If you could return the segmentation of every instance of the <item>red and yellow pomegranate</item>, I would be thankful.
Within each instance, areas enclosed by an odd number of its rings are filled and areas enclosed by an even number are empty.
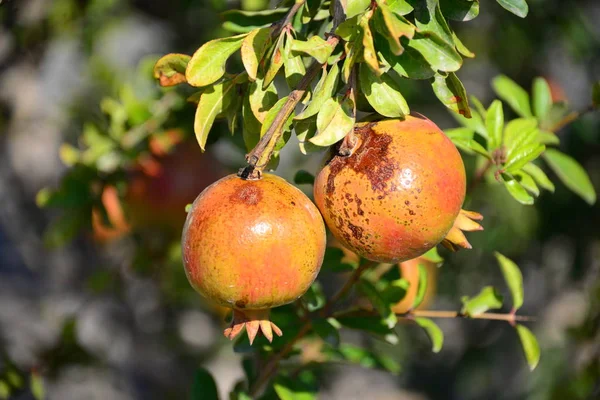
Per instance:
[[[480,219],[481,215],[474,213],[461,213],[466,187],[465,169],[460,155],[455,146],[433,122],[419,115],[412,115],[403,120],[388,120],[357,124],[353,132],[356,144],[349,155],[334,154],[317,176],[314,187],[315,201],[333,235],[346,246],[364,258],[379,262],[394,263],[416,258],[444,240],[448,234],[447,246],[454,248],[452,242],[464,247],[470,247],[460,229],[482,229],[479,225],[468,218]]]
[[[182,241],[183,257],[186,274],[191,284],[200,294],[219,304],[233,309],[233,321],[224,334],[231,339],[237,336],[245,326],[251,344],[260,329],[270,342],[274,332],[281,336],[281,330],[268,319],[269,309],[295,301],[306,292],[317,276],[323,260],[326,243],[326,235],[323,220],[317,208],[301,191],[275,175],[265,174],[258,180],[245,180],[235,175],[230,175],[216,182],[204,190],[195,200],[185,222]]]

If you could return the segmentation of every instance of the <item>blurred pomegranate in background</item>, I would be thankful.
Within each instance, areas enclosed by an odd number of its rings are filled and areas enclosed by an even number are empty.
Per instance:
[[[128,186],[122,202],[119,198],[118,192],[114,186],[105,186],[102,195],[102,201],[112,227],[108,226],[104,223],[99,210],[93,210],[92,221],[95,240],[102,242],[110,241],[138,229],[160,229],[166,233],[179,235],[186,218],[185,206],[193,202],[198,193],[210,184],[224,175],[224,169],[213,156],[207,153],[202,153],[195,140],[182,140],[183,136],[180,131],[174,130],[150,138],[150,152],[140,157],[134,167],[128,172]]]

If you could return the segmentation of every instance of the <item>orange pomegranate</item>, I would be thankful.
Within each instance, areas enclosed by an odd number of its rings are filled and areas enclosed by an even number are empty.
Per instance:
[[[465,196],[466,185],[465,170],[461,157],[455,146],[433,122],[420,115],[411,115],[402,120],[388,120],[357,124],[354,130],[355,145],[349,155],[333,154],[316,178],[314,188],[315,201],[333,235],[347,247],[366,259],[380,262],[397,263],[417,257],[441,242],[451,231],[453,242],[459,241],[464,247],[469,247],[460,230],[465,224],[453,227],[459,216]],[[477,213],[469,213],[470,218],[480,219]]]
[[[325,226],[317,208],[301,191],[275,175],[265,174],[259,180],[245,180],[235,175],[230,175],[216,182],[204,190],[195,200],[185,222],[182,241],[182,248],[185,270],[190,283],[199,293],[216,303],[233,309],[233,321],[224,334],[231,339],[237,336],[245,327],[251,343],[260,329],[270,342],[274,333],[281,335],[280,329],[268,320],[269,309],[292,302],[304,294],[316,278],[323,260],[326,243]]]

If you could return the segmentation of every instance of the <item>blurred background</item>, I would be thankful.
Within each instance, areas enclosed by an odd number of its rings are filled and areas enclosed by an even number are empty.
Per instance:
[[[179,240],[186,207],[207,184],[243,166],[245,149],[240,135],[229,136],[226,120],[214,126],[206,155],[200,152],[192,133],[194,107],[174,91],[159,89],[150,73],[156,57],[168,52],[193,53],[205,40],[228,34],[220,27],[219,12],[232,8],[257,9],[265,7],[264,0],[2,0],[0,10],[0,399],[187,399],[195,369],[202,364],[215,375],[223,399],[243,373],[239,357],[221,333],[227,313],[204,302],[188,285],[181,263]],[[502,186],[487,181],[471,192],[465,208],[483,213],[485,232],[468,235],[475,249],[450,255],[436,274],[436,293],[427,306],[432,309],[456,310],[463,294],[475,294],[483,285],[505,286],[492,254],[495,249],[514,259],[524,271],[525,303],[522,313],[538,317],[531,327],[543,346],[540,366],[530,374],[515,333],[507,324],[487,321],[439,320],[447,339],[442,352],[434,355],[423,332],[411,325],[399,325],[400,343],[393,347],[345,330],[343,338],[385,348],[403,368],[399,375],[357,367],[331,367],[323,374],[319,398],[326,399],[514,399],[600,399],[600,206],[590,207],[558,182],[555,194],[544,192],[533,207],[522,206],[513,201]],[[481,3],[481,16],[467,23],[453,24],[463,41],[477,56],[457,73],[469,91],[487,104],[493,99],[489,80],[501,72],[528,88],[536,75],[549,80],[555,98],[567,100],[576,111],[589,106],[591,84],[600,77],[600,3],[596,0],[529,0],[530,15],[523,21],[489,0]],[[588,171],[596,190],[600,191],[600,116],[589,114],[560,131],[561,149],[576,158]],[[457,125],[425,82],[407,82],[404,94],[413,110],[425,114],[444,129]],[[290,181],[299,168],[315,173],[322,155],[303,156],[293,139],[283,152],[277,173]],[[133,143],[148,139],[144,151],[112,150],[106,134],[126,133]],[[468,173],[473,174],[473,163],[465,156]],[[52,196],[50,191],[60,187],[64,196]],[[310,195],[311,186],[301,186]]]

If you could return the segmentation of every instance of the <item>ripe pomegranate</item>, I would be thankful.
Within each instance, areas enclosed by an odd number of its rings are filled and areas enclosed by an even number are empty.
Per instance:
[[[316,278],[323,260],[326,243],[325,226],[317,208],[301,191],[275,175],[265,174],[259,180],[245,180],[235,175],[229,175],[208,187],[196,198],[188,215],[183,230],[182,247],[185,270],[190,283],[200,294],[219,304],[233,309],[233,321],[224,333],[229,338],[233,340],[245,327],[251,344],[260,329],[268,340],[272,341],[273,331],[281,337],[282,331],[268,319],[269,309],[292,302],[304,294]]]
[[[333,235],[347,247],[366,259],[388,263],[402,262],[419,256],[447,238],[444,243],[451,248],[470,247],[460,229],[482,229],[479,225],[468,218],[482,219],[478,213],[461,213],[466,187],[465,169],[460,155],[455,146],[433,122],[420,115],[411,115],[402,120],[388,120],[357,124],[352,138],[353,144],[351,151],[343,151],[338,147],[316,178],[314,188],[315,201]]]

